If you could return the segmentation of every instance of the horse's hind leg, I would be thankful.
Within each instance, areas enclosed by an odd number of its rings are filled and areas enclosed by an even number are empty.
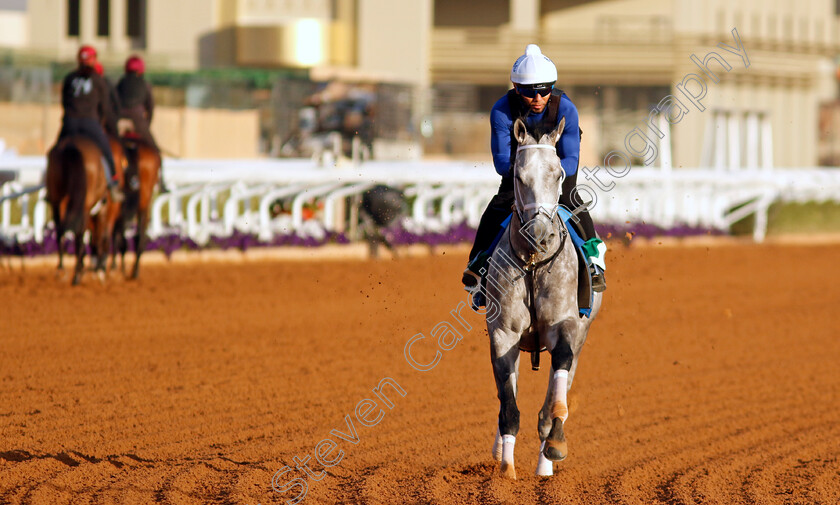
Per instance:
[[[61,276],[64,273],[63,260],[64,253],[63,238],[65,231],[62,221],[60,211],[60,205],[54,204],[52,207],[52,214],[56,229],[56,242],[59,260],[57,271],[57,276]]]
[[[127,247],[127,241],[125,235],[125,220],[123,216],[120,217],[115,224],[112,234],[112,258],[111,269],[113,270],[117,268],[117,254],[120,255],[120,268],[124,277],[125,275],[125,255]]]
[[[103,210],[96,218],[91,236],[91,244],[96,244],[92,249],[94,268],[100,281],[104,283],[106,276],[106,270],[108,254],[110,247],[110,237],[107,228],[107,224],[106,217]]]
[[[516,473],[514,463],[514,453],[515,439],[519,429],[519,410],[516,403],[518,369],[519,361],[519,350],[517,345],[512,346],[502,355],[497,355],[496,351],[497,347],[494,343],[492,362],[500,406],[498,429],[493,451],[494,458],[501,452],[501,471],[504,477],[516,480]],[[518,337],[512,337],[502,339],[508,341],[518,342]]]
[[[84,267],[85,247],[84,238],[85,232],[83,226],[82,229],[74,231],[75,239],[75,247],[76,263],[74,275],[72,282],[72,285],[77,286],[81,281]]]
[[[132,274],[132,279],[137,279],[139,275],[139,271],[140,257],[148,242],[147,230],[149,219],[149,213],[148,209],[142,209],[138,211],[138,224],[135,239],[135,262]]]

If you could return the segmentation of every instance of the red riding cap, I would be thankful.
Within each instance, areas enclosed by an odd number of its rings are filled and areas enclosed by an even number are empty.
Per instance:
[[[77,57],[78,63],[83,66],[92,66],[96,60],[97,56],[97,52],[92,46],[88,45],[84,45],[79,49]]]
[[[104,68],[102,64],[98,61],[96,61],[93,67],[95,71],[98,75],[103,76],[104,74]]]
[[[126,73],[134,73],[142,75],[144,73],[145,67],[144,61],[138,56],[132,56],[126,61],[125,68]]]

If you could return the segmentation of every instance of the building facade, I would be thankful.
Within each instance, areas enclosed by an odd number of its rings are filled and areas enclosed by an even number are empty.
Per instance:
[[[837,10],[832,0],[704,0],[484,0],[480,2],[457,0],[0,0],[0,49],[50,60],[71,61],[80,43],[96,44],[106,65],[118,65],[129,53],[143,53],[150,68],[189,71],[205,67],[309,68],[313,79],[360,78],[414,85],[417,122],[435,126],[427,132],[476,132],[459,144],[447,134],[445,151],[485,152],[487,143],[486,115],[493,102],[507,90],[509,67],[527,44],[535,41],[558,66],[560,85],[579,107],[585,132],[583,163],[598,164],[609,151],[625,147],[627,137],[666,96],[682,97],[680,87],[700,86],[699,81],[683,82],[690,75],[701,76],[705,85],[702,96],[671,127],[674,166],[698,166],[708,162],[711,136],[719,140],[720,116],[744,123],[742,128],[727,129],[727,139],[746,145],[749,117],[762,117],[773,132],[772,159],[777,166],[808,166],[817,164],[818,111],[821,103],[836,98]],[[720,43],[736,49],[736,53],[722,49]]]

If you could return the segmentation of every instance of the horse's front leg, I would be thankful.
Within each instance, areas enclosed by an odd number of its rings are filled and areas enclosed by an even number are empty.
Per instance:
[[[571,344],[572,339],[568,335],[561,331],[555,341],[555,345],[551,350],[551,374],[544,404],[539,415],[538,429],[541,441],[541,451],[537,469],[537,475],[552,475],[551,462],[564,460],[568,453],[568,449],[564,431],[564,424],[569,414],[567,395],[571,385],[570,370],[573,374],[577,359]]]
[[[518,369],[519,363],[519,351],[518,347],[519,335],[501,330],[495,330],[492,346],[492,364],[500,405],[497,434],[493,449],[494,458],[501,461],[501,471],[504,476],[511,479],[516,479],[516,473],[514,463],[514,451],[515,441],[519,428],[520,413],[516,403]]]
[[[544,452],[547,440],[551,434],[554,422],[552,415],[554,403],[559,403],[561,412],[564,405],[568,405],[567,396],[572,384],[572,380],[577,363],[577,354],[573,359],[573,363],[570,371],[552,369],[549,375],[548,386],[544,403],[538,415],[538,432],[541,443],[539,450],[538,461],[536,472],[536,476],[553,476],[553,461],[547,458]],[[561,430],[554,432],[555,437],[561,436],[562,440],[561,445],[566,443],[561,423]],[[566,378],[565,394],[563,392],[563,380],[564,374]],[[567,416],[561,420],[563,424],[568,417],[568,407],[566,407]]]

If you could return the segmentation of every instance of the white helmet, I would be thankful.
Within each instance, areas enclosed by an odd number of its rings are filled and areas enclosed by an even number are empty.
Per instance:
[[[551,83],[557,81],[557,71],[555,66],[549,58],[542,54],[540,48],[535,44],[530,44],[526,46],[525,54],[519,57],[514,64],[511,71],[510,79],[513,83],[526,85],[530,84]]]

